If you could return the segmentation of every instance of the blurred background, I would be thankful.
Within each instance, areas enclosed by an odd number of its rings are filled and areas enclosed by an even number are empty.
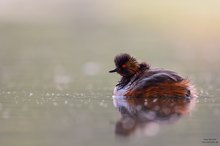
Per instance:
[[[117,75],[108,74],[108,70],[114,68],[113,59],[116,54],[124,52],[129,53],[141,60],[147,61],[150,65],[174,70],[187,77],[195,83],[204,103],[208,100],[218,102],[220,79],[219,57],[220,49],[220,12],[218,0],[187,0],[183,1],[167,0],[145,0],[110,0],[0,0],[0,7],[0,126],[0,143],[7,145],[19,144],[24,145],[56,145],[66,143],[72,145],[85,145],[92,142],[95,146],[106,142],[112,145],[113,140],[115,145],[122,143],[114,141],[114,122],[119,116],[112,105],[111,96],[113,88],[119,78]],[[215,105],[216,109],[211,112],[216,119],[212,121],[212,125],[207,126],[205,130],[189,135],[193,137],[200,137],[190,141],[196,145],[200,145],[203,138],[207,138],[211,131],[217,134],[214,126],[220,120],[215,116],[219,114],[219,105]],[[208,108],[202,104],[201,109],[191,123],[197,126],[196,131],[205,125],[198,121],[204,121],[210,113],[209,109],[213,108],[212,103]],[[186,128],[186,123],[175,127],[182,129]],[[85,141],[81,140],[79,135],[84,135]],[[159,135],[165,139],[169,139],[162,134]],[[200,134],[204,131],[210,131],[205,134]],[[156,142],[151,139],[150,143]],[[68,136],[59,136],[63,134]]]
[[[134,2],[129,0],[112,1],[100,0],[52,0],[37,1],[31,0],[1,0],[0,5],[0,44],[1,84],[12,87],[14,83],[25,84],[28,86],[43,83],[50,83],[56,75],[62,72],[66,72],[70,82],[82,75],[100,75],[105,76],[108,70],[114,66],[112,61],[115,55],[122,52],[128,52],[140,59],[147,61],[154,66],[158,66],[172,68],[175,64],[175,69],[181,69],[185,66],[183,71],[202,69],[207,71],[206,64],[211,65],[219,63],[220,41],[220,15],[219,2],[215,0],[208,1],[175,1],[171,0],[167,1],[138,1]]]

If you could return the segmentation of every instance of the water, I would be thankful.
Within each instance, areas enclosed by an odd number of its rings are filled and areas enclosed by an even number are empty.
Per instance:
[[[220,119],[220,102],[219,95],[220,77],[219,60],[220,46],[219,39],[220,35],[219,24],[219,2],[204,2],[193,0],[194,5],[184,2],[179,3],[170,1],[165,4],[161,1],[155,2],[142,2],[120,1],[116,6],[114,2],[100,1],[94,3],[88,1],[70,1],[66,0],[53,2],[48,0],[43,3],[39,2],[31,2],[24,0],[23,8],[15,7],[20,4],[15,1],[3,1],[0,6],[0,113],[0,145],[12,146],[17,145],[28,146],[45,145],[50,146],[68,145],[81,146],[124,145],[128,146],[139,145],[165,145],[174,146],[192,145],[196,146],[207,145],[220,145],[212,143],[220,141],[219,125]],[[148,119],[148,122],[139,122],[134,130],[125,136],[121,134],[120,123],[124,123],[129,130],[137,121],[122,114],[112,98],[112,93],[119,76],[107,72],[114,67],[113,62],[114,55],[122,52],[127,52],[142,60],[148,61],[151,65],[173,70],[190,79],[197,89],[199,95],[192,107],[186,108],[187,112],[179,116],[172,116],[168,119],[162,120],[152,111],[147,112],[143,111],[143,105],[138,104],[132,108],[137,113],[145,113],[140,115]],[[164,113],[170,113],[171,109],[164,109]],[[150,105],[149,101],[143,101],[145,106]],[[159,99],[154,99],[152,103],[157,103]],[[160,109],[160,106],[155,106],[155,109]],[[126,101],[121,104],[127,105]]]

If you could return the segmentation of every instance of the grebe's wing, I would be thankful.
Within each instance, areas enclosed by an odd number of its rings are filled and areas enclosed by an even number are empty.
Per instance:
[[[163,71],[158,71],[152,72],[150,76],[147,76],[139,81],[137,86],[133,89],[135,90],[139,90],[152,86],[156,85],[160,83],[169,82],[173,83],[182,81],[185,79],[181,77],[174,72],[165,70],[161,70]]]

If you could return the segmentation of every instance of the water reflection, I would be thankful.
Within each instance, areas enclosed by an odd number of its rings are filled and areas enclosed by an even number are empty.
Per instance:
[[[115,127],[115,131],[116,135],[124,136],[128,136],[132,134],[136,134],[141,132],[142,135],[149,136],[153,136],[157,134],[159,132],[161,123],[162,124],[169,124],[174,123],[179,120],[182,116],[188,114],[191,110],[194,107],[196,98],[195,97],[190,100],[181,98],[168,98],[170,97],[151,98],[131,99],[127,98],[121,99],[123,98],[114,98],[113,96],[113,102],[114,104],[118,109],[121,115],[121,120],[117,121]]]

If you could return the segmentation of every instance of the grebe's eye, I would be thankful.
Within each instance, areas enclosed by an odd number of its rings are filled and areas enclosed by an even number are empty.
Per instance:
[[[126,68],[127,67],[125,63],[124,65],[123,63],[122,68]]]

